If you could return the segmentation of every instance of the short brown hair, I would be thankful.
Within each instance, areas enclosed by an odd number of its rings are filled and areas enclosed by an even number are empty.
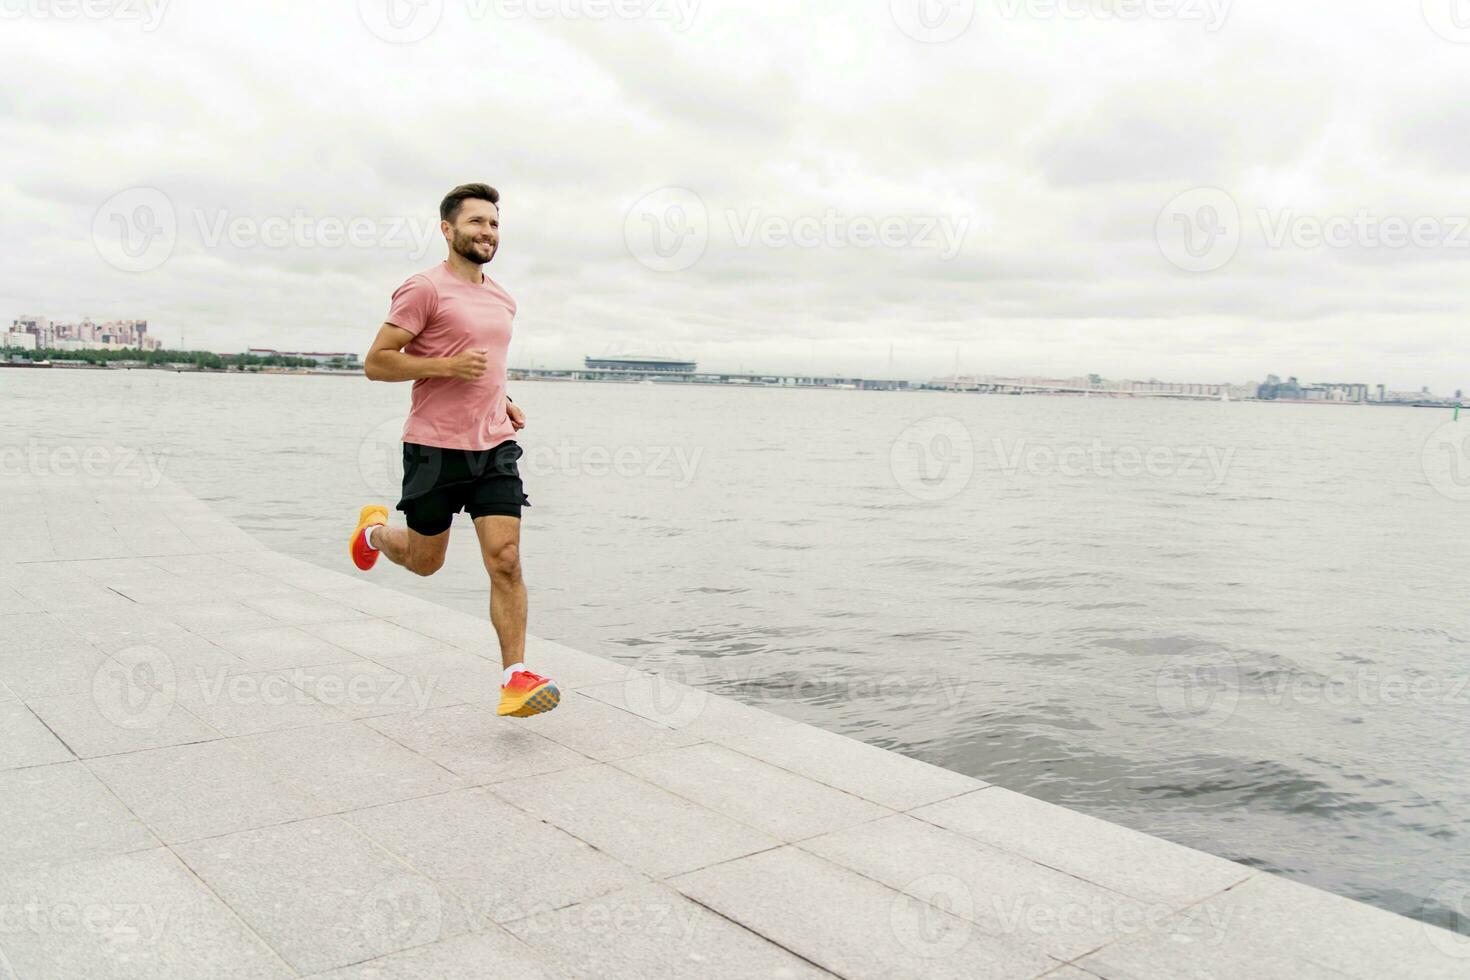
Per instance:
[[[485,183],[468,183],[456,187],[443,198],[440,207],[441,219],[453,223],[464,201],[471,199],[483,200],[498,206],[500,197],[496,189]]]

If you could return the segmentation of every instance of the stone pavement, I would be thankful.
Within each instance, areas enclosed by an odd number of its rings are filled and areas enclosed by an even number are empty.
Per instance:
[[[531,641],[528,664],[560,682],[565,700],[553,714],[519,721],[494,716],[500,670],[489,623],[388,589],[401,571],[336,572],[269,551],[174,485],[106,453],[91,478],[48,471],[0,475],[5,531],[0,543],[0,978],[222,977],[1011,978],[1442,978],[1470,976],[1470,940],[542,640]]]

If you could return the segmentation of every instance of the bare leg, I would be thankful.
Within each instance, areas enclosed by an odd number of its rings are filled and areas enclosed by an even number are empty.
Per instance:
[[[408,528],[392,528],[384,526],[373,532],[373,543],[388,560],[422,576],[432,575],[443,567],[450,534],[449,530],[434,536],[424,536]]]
[[[501,650],[503,668],[524,661],[528,611],[527,590],[522,576],[519,556],[520,520],[514,517],[491,515],[474,519],[483,558],[491,583],[490,612]]]

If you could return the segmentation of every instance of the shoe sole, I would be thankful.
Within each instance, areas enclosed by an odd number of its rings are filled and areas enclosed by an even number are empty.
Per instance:
[[[548,683],[537,689],[519,706],[513,710],[507,712],[498,710],[498,714],[505,717],[527,717],[553,710],[559,704],[560,696],[559,689],[553,684]]]
[[[370,505],[361,510],[358,525],[349,541],[349,553],[355,566],[362,571],[369,571],[374,567],[379,556],[379,552],[373,550],[365,566],[359,559],[358,542],[368,527],[382,523],[378,521],[369,522],[369,511],[373,512],[372,516],[377,517],[380,508]]]

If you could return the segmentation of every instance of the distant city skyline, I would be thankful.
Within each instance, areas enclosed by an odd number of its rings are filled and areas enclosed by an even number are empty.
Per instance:
[[[1219,389],[1233,398],[1254,397],[1255,388],[1288,378],[1304,389],[1315,389],[1318,393],[1304,396],[1308,400],[1407,401],[1427,393],[1440,398],[1458,398],[1463,389],[1436,390],[1428,385],[1401,387],[1374,380],[1330,381],[1299,373],[1267,372],[1261,379],[1175,378],[1130,374],[1109,378],[1095,372],[1068,374],[1048,372],[953,372],[922,376],[900,374],[812,371],[807,367],[742,365],[739,370],[755,374],[847,376],[879,380],[908,380],[918,382],[973,382],[1039,387],[1083,386],[1089,380],[1096,384],[1126,386],[1126,390],[1142,390],[1148,386]],[[195,348],[222,354],[246,353],[298,357],[325,363],[357,362],[359,355],[353,351],[332,351],[321,345],[311,345],[292,351],[252,344],[235,349]],[[95,328],[140,324],[145,334],[148,330],[147,320],[121,320],[98,324],[84,316],[71,324],[32,313],[14,319],[9,333],[0,334],[7,346],[17,330],[40,321],[70,327],[86,324]],[[584,354],[563,364],[509,363],[510,371],[549,370],[573,371],[598,355]],[[735,367],[700,364],[700,371],[735,372]],[[68,350],[86,349],[79,338],[69,338]],[[1362,396],[1343,397],[1342,389],[1364,389]],[[149,351],[164,347],[156,337],[148,336]],[[130,345],[97,343],[97,349],[113,349]],[[678,351],[665,350],[660,357],[679,359]]]
[[[914,359],[905,355],[905,345],[898,339],[883,342],[882,349],[865,358],[853,358],[850,352],[829,358],[823,356],[758,362],[754,359],[723,360],[691,355],[709,370],[733,372],[739,370],[761,373],[846,375],[876,378],[903,378],[915,380],[938,380],[956,375],[953,354],[949,365],[931,374],[906,372],[897,366],[899,362]],[[1330,371],[1293,370],[1281,375],[1281,370],[1267,366],[1259,371],[1258,376],[1223,373],[1170,376],[1136,370],[1107,373],[1110,379],[1123,381],[1241,385],[1261,383],[1272,374],[1296,377],[1317,384],[1341,384],[1341,375]],[[147,324],[150,342],[172,349],[205,350],[223,354],[235,354],[255,348],[273,350],[338,351],[360,354],[348,345],[329,345],[319,333],[316,341],[292,333],[290,345],[251,341],[229,345],[188,343],[185,347],[163,339],[169,329],[151,319],[135,321],[120,319],[108,323],[141,322]],[[560,362],[538,354],[535,338],[520,334],[511,345],[512,368],[570,368],[582,362],[593,350],[569,351]],[[1009,370],[982,370],[961,356],[959,376],[1018,378],[1079,378],[1099,372],[1068,367],[1064,369],[1024,364]],[[1440,386],[1411,378],[1386,381],[1369,374],[1347,382],[1403,393],[1417,393],[1425,388],[1444,397],[1470,387],[1470,382]],[[650,344],[649,348],[676,357],[686,357],[684,349],[664,343]],[[103,322],[87,316],[49,317],[52,323]],[[637,350],[613,338],[603,338],[595,347]],[[873,365],[867,370],[843,370],[839,365],[849,363]],[[891,374],[886,371],[889,346],[894,350],[895,371]],[[361,334],[363,352],[377,325]],[[189,336],[187,329],[175,328],[181,342]],[[11,329],[25,317],[13,317]]]
[[[23,314],[13,320],[10,327],[0,337],[4,347],[27,349],[81,350],[90,349],[107,350],[138,349],[149,351],[162,349],[163,344],[157,337],[150,335],[148,321],[143,319],[123,319],[98,322],[86,316],[74,321],[59,320],[40,314]]]

